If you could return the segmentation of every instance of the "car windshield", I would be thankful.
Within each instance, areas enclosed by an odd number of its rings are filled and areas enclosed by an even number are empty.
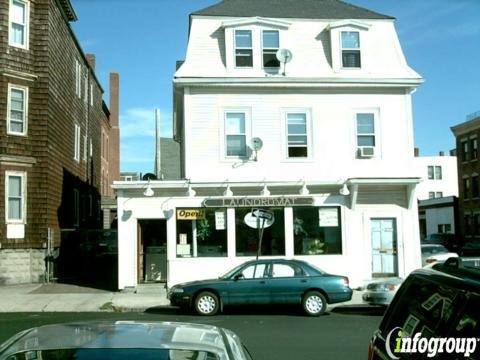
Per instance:
[[[164,349],[126,349],[118,348],[104,349],[100,348],[96,349],[90,348],[76,348],[72,349],[60,349],[38,350],[29,350],[13,354],[8,357],[9,360],[32,359],[52,359],[75,360],[87,360],[120,359],[165,360],[203,359],[206,360],[216,360],[220,358],[214,353],[194,350]]]

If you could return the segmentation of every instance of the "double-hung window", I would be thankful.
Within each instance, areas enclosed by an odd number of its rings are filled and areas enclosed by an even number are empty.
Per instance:
[[[10,0],[9,41],[10,45],[26,49],[28,48],[28,8],[29,10],[28,2],[23,0]]]
[[[253,67],[253,59],[252,36],[252,30],[235,30],[235,67]]]
[[[376,140],[375,117],[375,113],[356,113],[356,129],[358,153],[359,157],[370,157],[374,156],[375,152]]]
[[[246,132],[247,125],[246,122],[246,112],[235,112],[225,112],[225,148],[227,157],[247,157]]]
[[[442,167],[440,166],[428,166],[428,179],[431,180],[441,180],[442,178]]]
[[[280,63],[276,56],[276,54],[279,49],[279,32],[276,30],[264,30],[262,34],[263,56],[263,68],[280,68]]]
[[[25,223],[25,213],[26,209],[25,202],[26,199],[25,194],[25,173],[17,172],[6,172],[6,201],[7,205],[6,214],[6,223]]]
[[[361,68],[360,42],[360,36],[359,32],[355,31],[341,31],[341,42],[342,60],[342,64],[343,68]]]
[[[309,148],[308,121],[306,112],[286,112],[287,142],[287,158],[307,158],[309,155]]]
[[[461,160],[464,161],[468,161],[469,159],[469,145],[467,140],[462,140],[461,143]]]
[[[80,97],[81,99],[81,85],[82,71],[82,67],[79,61],[77,60],[75,60],[75,93],[79,99]]]
[[[477,159],[478,157],[478,143],[477,138],[474,138],[470,139],[470,159],[473,160]]]
[[[9,85],[8,90],[8,110],[7,133],[13,135],[27,135],[27,110],[28,92],[28,88]]]
[[[81,129],[79,125],[75,124],[74,127],[75,130],[74,135],[74,160],[78,162],[80,161],[81,138]]]
[[[472,198],[478,198],[480,194],[480,188],[479,177],[478,175],[474,175],[473,177],[472,175]]]
[[[463,181],[463,191],[464,199],[466,199],[470,198],[470,179],[468,178],[464,178]]]

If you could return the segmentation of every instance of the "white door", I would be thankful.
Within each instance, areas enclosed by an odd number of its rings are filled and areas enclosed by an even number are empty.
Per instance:
[[[398,276],[397,246],[396,219],[392,218],[378,219],[371,219],[372,258],[372,277],[381,277]]]

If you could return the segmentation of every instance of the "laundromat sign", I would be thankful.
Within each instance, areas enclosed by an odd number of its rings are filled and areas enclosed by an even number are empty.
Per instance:
[[[204,200],[203,205],[205,207],[261,207],[263,206],[274,207],[307,206],[313,205],[313,198],[309,197],[262,197],[252,198],[230,198],[212,199],[208,199]]]
[[[177,219],[180,220],[200,220],[205,219],[206,215],[205,209],[177,209]]]

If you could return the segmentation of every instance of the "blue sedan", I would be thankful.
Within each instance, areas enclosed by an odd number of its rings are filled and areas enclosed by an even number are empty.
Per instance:
[[[237,267],[218,279],[197,281],[175,285],[168,291],[168,296],[172,305],[194,310],[200,315],[214,315],[225,306],[238,305],[298,304],[302,306],[306,314],[310,316],[319,316],[325,312],[327,304],[349,301],[352,296],[352,291],[349,287],[348,277],[329,274],[304,261],[296,260],[270,259],[264,260],[249,261]]]

